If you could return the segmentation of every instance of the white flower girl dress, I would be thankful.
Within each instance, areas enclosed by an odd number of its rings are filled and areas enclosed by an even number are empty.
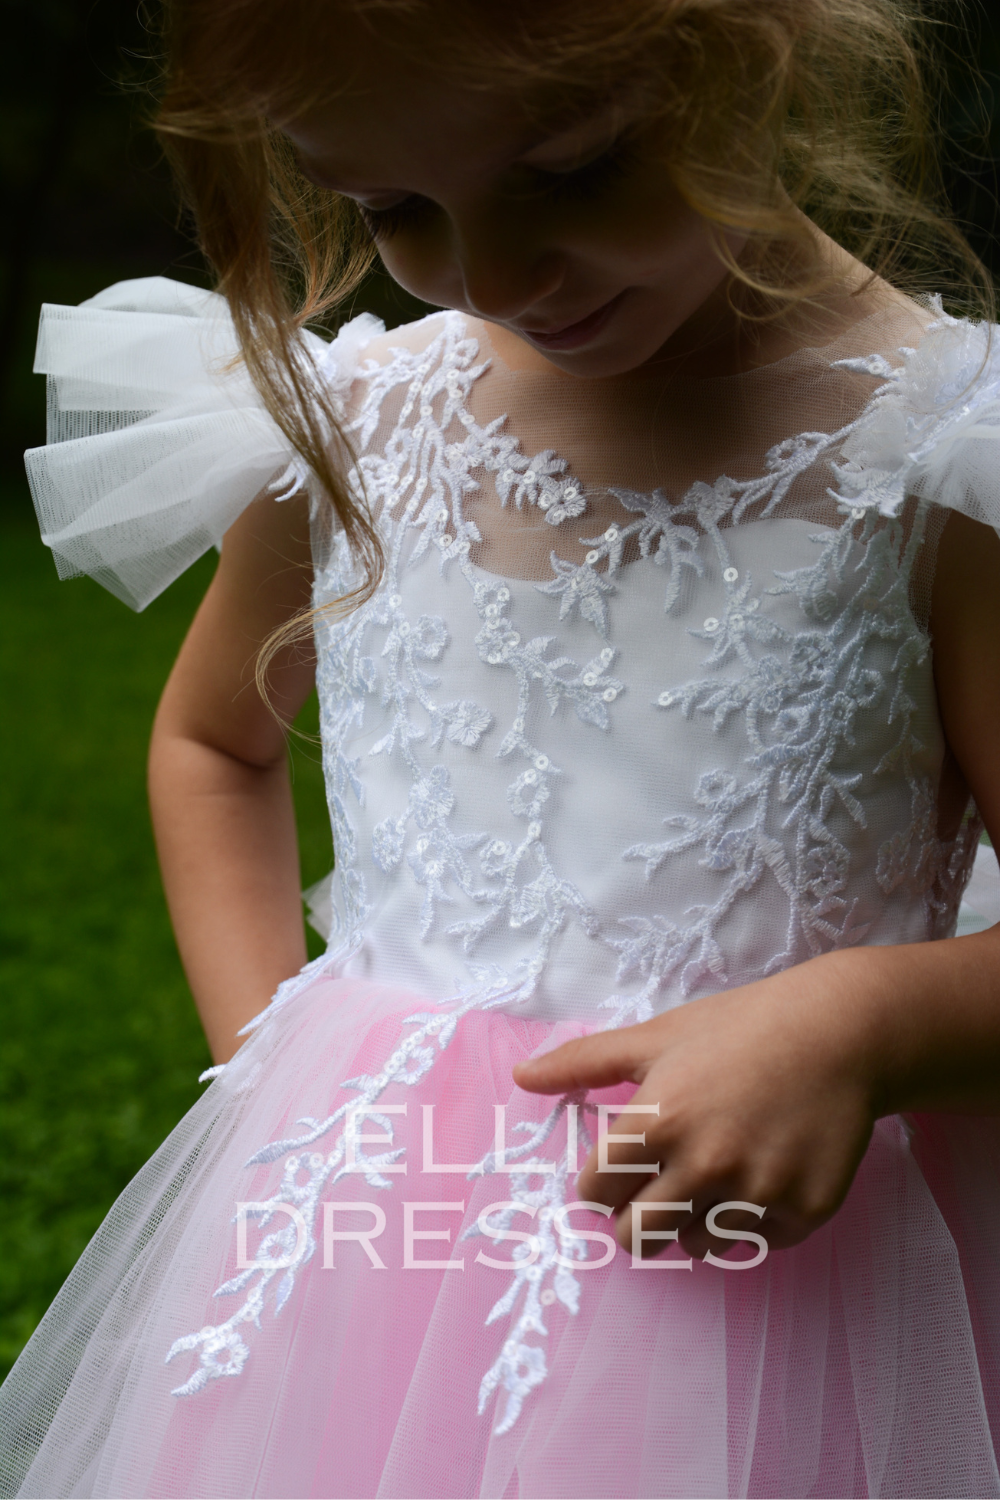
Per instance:
[[[987,330],[934,311],[869,316],[836,341],[732,378],[659,384],[642,372],[608,383],[507,369],[482,326],[445,312],[390,334],[362,316],[329,345],[307,335],[318,375],[340,399],[362,486],[382,525],[388,565],[377,595],[348,618],[321,617],[316,633],[324,763],[337,869],[311,903],[330,934],[327,954],[283,985],[241,1049],[117,1202],[23,1354],[0,1397],[4,1493],[38,1496],[445,1496],[1000,1495],[994,1438],[1000,1418],[1000,1124],[944,1115],[882,1120],[839,1214],[806,1242],[743,1270],[686,1261],[678,1246],[640,1268],[600,1239],[606,1219],[566,1204],[598,1121],[631,1087],[550,1101],[513,1088],[511,1065],[582,1031],[628,1023],[843,946],[924,941],[953,933],[981,834],[974,808],[947,826],[951,769],[936,708],[928,618],[936,543],[951,509],[1000,526],[1000,355]],[[80,307],[46,309],[37,365],[50,376],[50,443],[27,458],[42,531],[63,576],[86,571],[138,609],[221,536],[262,489],[282,498],[310,483],[241,370],[224,301],[161,279],[120,284]],[[323,502],[314,499],[315,602],[323,605],[352,585],[352,562]],[[995,859],[983,847],[964,930],[999,917]]]

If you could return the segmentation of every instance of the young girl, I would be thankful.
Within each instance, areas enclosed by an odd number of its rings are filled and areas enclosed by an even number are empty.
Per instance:
[[[77,309],[47,309],[38,362],[51,378],[52,444],[28,457],[43,533],[62,573],[89,572],[138,609],[225,532],[218,569],[164,694],[153,737],[150,790],[168,897],[188,974],[219,1064],[204,1097],[122,1196],[24,1353],[2,1395],[6,1493],[53,1496],[980,1496],[1000,1494],[1000,928],[952,936],[983,828],[1000,830],[1000,356],[989,322],[957,319],[933,299],[976,274],[961,238],[920,194],[920,69],[912,17],[889,0],[561,0],[471,5],[465,0],[174,0],[161,121],[224,297],[158,280],[122,283]],[[306,965],[283,732],[316,679],[337,871],[311,902],[331,945]],[[444,311],[388,335],[364,315],[329,342],[306,330],[355,286],[375,247],[399,283]]]

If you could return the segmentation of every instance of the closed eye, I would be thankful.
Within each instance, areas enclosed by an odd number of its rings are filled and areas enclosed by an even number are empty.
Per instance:
[[[619,177],[626,175],[639,156],[634,142],[635,130],[626,130],[609,145],[584,160],[565,167],[544,167],[525,164],[517,169],[523,186],[512,197],[543,195],[551,200],[582,200],[600,195]],[[437,208],[430,199],[413,194],[385,208],[375,208],[359,202],[357,206],[365,224],[376,238],[386,239],[420,222]]]
[[[410,195],[396,204],[377,209],[361,203],[357,204],[361,218],[371,233],[377,238],[388,238],[404,229],[411,226],[434,210],[435,206],[429,199],[416,195]]]
[[[565,167],[550,167],[533,166],[529,168],[532,181],[529,191],[540,192],[557,199],[568,198],[587,198],[603,192],[615,179],[628,173],[639,156],[634,142],[635,131],[622,132],[611,144],[581,161]]]

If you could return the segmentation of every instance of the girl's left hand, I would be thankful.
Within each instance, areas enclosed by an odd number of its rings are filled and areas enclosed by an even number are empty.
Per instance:
[[[874,1052],[858,1001],[856,954],[832,953],[763,981],[685,1004],[638,1025],[579,1038],[516,1067],[514,1080],[523,1090],[551,1095],[633,1081],[640,1086],[629,1104],[658,1106],[658,1114],[624,1113],[608,1127],[607,1160],[611,1166],[643,1161],[659,1171],[599,1172],[596,1147],[576,1182],[579,1199],[603,1203],[617,1212],[617,1238],[626,1249],[632,1249],[632,1201],[652,1206],[642,1214],[642,1230],[679,1229],[680,1242],[689,1255],[724,1254],[733,1241],[712,1238],[704,1218],[713,1205],[738,1200],[764,1207],[763,1218],[732,1209],[718,1222],[729,1229],[746,1228],[764,1236],[771,1248],[794,1246],[830,1218],[842,1203],[867,1146],[877,1114]],[[657,1202],[681,1204],[692,1201],[692,1211],[651,1211]],[[664,1241],[643,1241],[642,1254],[658,1253]],[[615,1142],[616,1135],[642,1136],[646,1144]]]

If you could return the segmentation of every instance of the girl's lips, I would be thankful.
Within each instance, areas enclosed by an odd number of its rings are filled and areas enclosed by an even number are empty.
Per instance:
[[[544,332],[521,328],[515,330],[541,349],[564,349],[575,348],[587,343],[598,334],[612,315],[626,293],[622,292],[583,319],[551,332]]]

